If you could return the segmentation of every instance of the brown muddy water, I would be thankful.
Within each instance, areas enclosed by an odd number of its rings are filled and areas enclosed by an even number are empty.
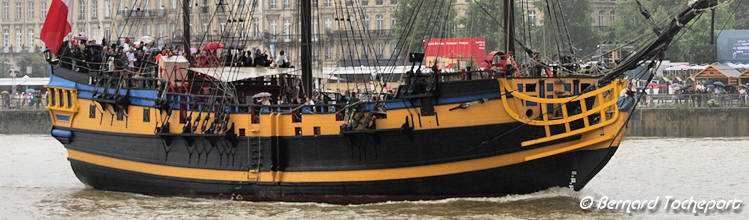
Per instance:
[[[609,164],[582,191],[577,192],[564,188],[554,188],[535,193],[494,198],[469,198],[408,202],[391,202],[362,205],[336,205],[312,203],[253,202],[172,197],[155,197],[129,193],[111,192],[95,190],[80,183],[71,171],[62,145],[49,136],[17,135],[0,135],[0,201],[0,219],[229,219],[461,219],[614,219],[637,218],[680,219],[692,217],[722,219],[749,219],[749,210],[742,209],[749,200],[749,138],[627,138]],[[736,210],[713,211],[707,214],[664,208],[664,199],[671,196],[675,200],[716,201],[737,199],[742,201],[743,206]],[[593,197],[595,206],[604,197],[614,200],[656,200],[660,202],[656,209],[626,213],[626,209],[604,210],[583,210],[580,206],[582,200]]]

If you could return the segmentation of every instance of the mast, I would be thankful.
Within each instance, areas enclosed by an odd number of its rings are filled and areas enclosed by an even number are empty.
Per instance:
[[[184,53],[189,63],[193,63],[192,62],[190,51],[190,44],[191,46],[190,40],[191,36],[190,33],[190,17],[189,19],[190,11],[190,0],[183,0],[182,6],[183,16],[183,39]]]
[[[303,89],[307,98],[312,96],[312,83],[313,81],[312,72],[311,57],[312,59],[311,50],[311,23],[312,19],[311,14],[311,0],[300,0],[301,4],[300,10],[301,30],[301,61]]]
[[[515,34],[514,4],[514,0],[504,0],[503,9],[503,27],[500,28],[504,31],[500,31],[500,35],[504,42],[505,49],[505,53],[509,54],[510,51],[515,52],[514,40]]]

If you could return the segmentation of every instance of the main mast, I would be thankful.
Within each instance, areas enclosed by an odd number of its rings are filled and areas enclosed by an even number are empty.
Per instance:
[[[300,0],[301,4],[300,10],[301,32],[301,61],[303,88],[304,92],[306,96],[311,98],[312,94],[312,80],[313,82],[312,72],[311,57],[312,59],[311,50],[311,24],[312,20],[311,13],[311,0]]]
[[[190,63],[192,63],[192,61],[190,51],[191,46],[190,39],[191,38],[190,31],[190,0],[183,0],[182,8],[183,14],[183,43],[184,49],[183,49],[185,56]]]
[[[514,29],[515,24],[514,17],[514,0],[504,0],[503,9],[502,13],[504,18],[503,27],[500,27],[500,39],[504,39],[505,45],[505,53],[509,54],[509,52],[515,52],[514,42],[515,28]]]

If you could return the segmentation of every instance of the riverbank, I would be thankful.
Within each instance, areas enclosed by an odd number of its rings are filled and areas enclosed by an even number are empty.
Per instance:
[[[639,109],[634,112],[628,126],[627,136],[644,136],[667,137],[736,137],[749,136],[749,108],[655,108],[651,109]]]
[[[48,134],[52,125],[50,119],[49,112],[45,110],[2,110],[0,113],[0,134]]]
[[[749,136],[749,108],[650,108],[648,109],[639,109],[634,112],[626,136],[661,137],[734,137]],[[47,134],[51,126],[48,112],[44,110],[8,110],[0,112],[0,134]]]

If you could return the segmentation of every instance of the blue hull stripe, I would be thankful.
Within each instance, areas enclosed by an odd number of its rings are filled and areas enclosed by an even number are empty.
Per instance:
[[[95,88],[92,86],[76,83],[54,75],[51,75],[48,85],[50,86],[75,89],[79,89],[78,97],[85,99],[93,99],[93,95],[91,91],[98,91],[100,94],[104,92],[105,88]],[[139,98],[152,99],[156,99],[158,94],[156,90],[135,90],[137,89],[125,90],[121,89],[118,93],[122,96],[129,93],[129,97],[130,104],[142,106],[155,107],[155,101],[151,100],[145,100]],[[440,98],[436,104],[440,105],[462,103],[474,101],[482,99],[492,99],[499,98],[499,90],[495,93],[491,93],[445,98]],[[420,106],[420,102],[417,98],[413,103],[407,101],[393,102],[386,102],[387,109],[399,109]],[[366,107],[367,110],[371,110],[374,105],[369,103]],[[109,89],[107,94],[114,94],[116,89]],[[179,108],[178,104],[174,103],[171,107],[175,109]],[[225,110],[232,111],[233,109],[227,107]]]
[[[54,75],[50,75],[50,80],[47,86],[50,86],[66,88],[82,90],[88,90],[86,91],[79,91],[78,96],[80,98],[88,99],[92,99],[93,95],[91,91],[98,91],[98,93],[104,93],[105,88],[96,88],[92,86],[76,83],[71,81]],[[120,89],[122,90],[118,91],[119,95],[124,96],[127,94],[131,97],[129,100],[130,104],[143,106],[147,106],[151,107],[155,106],[155,101],[149,100],[140,99],[138,98],[152,99],[156,99],[157,94],[157,90],[135,90],[137,89],[126,90]],[[108,94],[114,94],[117,89],[108,89]]]

